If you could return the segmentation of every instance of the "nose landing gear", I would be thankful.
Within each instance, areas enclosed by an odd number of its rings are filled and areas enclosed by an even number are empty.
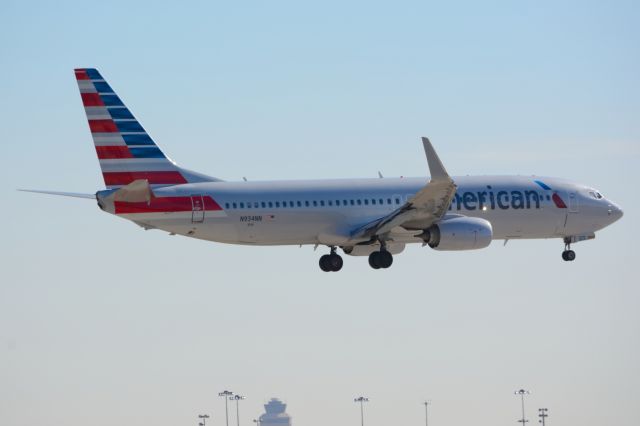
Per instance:
[[[336,253],[336,248],[331,246],[331,250],[330,254],[321,256],[319,260],[319,265],[321,270],[325,272],[336,272],[341,270],[343,265],[343,260],[341,256]]]
[[[562,259],[565,261],[574,261],[576,257],[576,253],[572,250],[570,248],[571,243],[571,239],[569,238],[565,238],[564,241],[565,245],[565,249],[562,253]]]

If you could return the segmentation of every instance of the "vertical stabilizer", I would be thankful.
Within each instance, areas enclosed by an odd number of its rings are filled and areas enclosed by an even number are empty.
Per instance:
[[[119,188],[141,179],[145,179],[153,186],[163,186],[195,182],[218,181],[217,179],[183,169],[178,166],[165,155],[96,69],[90,68],[75,69],[75,74],[106,187],[110,188]]]

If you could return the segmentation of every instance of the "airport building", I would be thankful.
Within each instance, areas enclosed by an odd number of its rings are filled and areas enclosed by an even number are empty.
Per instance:
[[[272,398],[268,403],[264,405],[265,413],[261,415],[259,419],[260,423],[260,426],[292,426],[291,418],[285,411],[287,406],[277,398]]]

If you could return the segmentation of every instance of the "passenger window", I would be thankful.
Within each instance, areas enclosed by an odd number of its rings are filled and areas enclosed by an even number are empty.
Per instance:
[[[376,205],[376,200],[374,199],[371,200],[372,204],[372,205]]]
[[[320,206],[324,207],[325,203],[324,205],[324,200],[321,200],[320,202]]]
[[[347,200],[343,200],[343,205],[346,206],[348,205]]]
[[[305,203],[305,207],[309,207],[309,205],[310,205],[308,200],[306,200]]]
[[[273,203],[272,202],[268,202],[268,204],[269,208],[273,208]]]
[[[250,209],[251,207],[251,202],[248,202],[247,204],[247,208]]]
[[[384,203],[382,198],[378,200],[380,205],[383,205]]]
[[[278,208],[280,207],[280,203],[279,202],[275,202],[275,207]]]
[[[226,203],[225,204],[225,208],[228,209],[230,208],[230,206],[228,202]]]
[[[390,205],[392,204],[391,198],[388,198],[387,200],[387,204]]]
[[[237,207],[237,205],[234,201],[233,206],[233,208],[236,209]]]
[[[369,200],[367,199],[365,199],[364,202],[365,205],[368,205],[369,204]]]
[[[254,202],[254,208],[258,208],[259,207],[259,203],[258,202]]]
[[[265,202],[261,202],[261,204],[262,208],[266,208],[266,203]]]
[[[352,198],[350,201],[350,205],[354,206],[354,201]]]
[[[401,199],[397,198],[395,200],[396,205],[399,205],[400,204],[400,200]]]
[[[340,206],[340,200],[336,200],[335,202],[336,206]]]
[[[330,199],[328,202],[329,207],[330,206],[332,206],[332,202]]]
[[[357,199],[357,205],[361,205],[362,203],[360,199]]]
[[[240,208],[243,209],[244,209],[244,204],[242,201],[240,204]]]
[[[297,201],[297,207],[302,207],[301,201]]]
[[[317,201],[315,200],[313,200],[313,206],[316,207],[317,207]]]

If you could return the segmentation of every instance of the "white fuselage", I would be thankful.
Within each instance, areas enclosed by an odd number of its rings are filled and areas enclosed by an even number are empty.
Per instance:
[[[195,183],[154,188],[154,197],[190,197],[193,207],[192,211],[116,213],[143,226],[210,241],[238,244],[269,245],[317,244],[338,245],[347,241],[352,231],[390,213],[401,206],[428,182],[428,178],[385,178],[369,179],[242,182],[213,182]],[[591,187],[555,178],[515,176],[468,176],[454,178],[458,190],[446,216],[459,215],[486,219],[493,226],[493,239],[554,238],[589,236],[623,216],[621,210]],[[395,243],[422,243],[416,236],[421,228],[421,223],[409,223],[394,236]],[[209,209],[203,197],[210,197],[217,206]]]

